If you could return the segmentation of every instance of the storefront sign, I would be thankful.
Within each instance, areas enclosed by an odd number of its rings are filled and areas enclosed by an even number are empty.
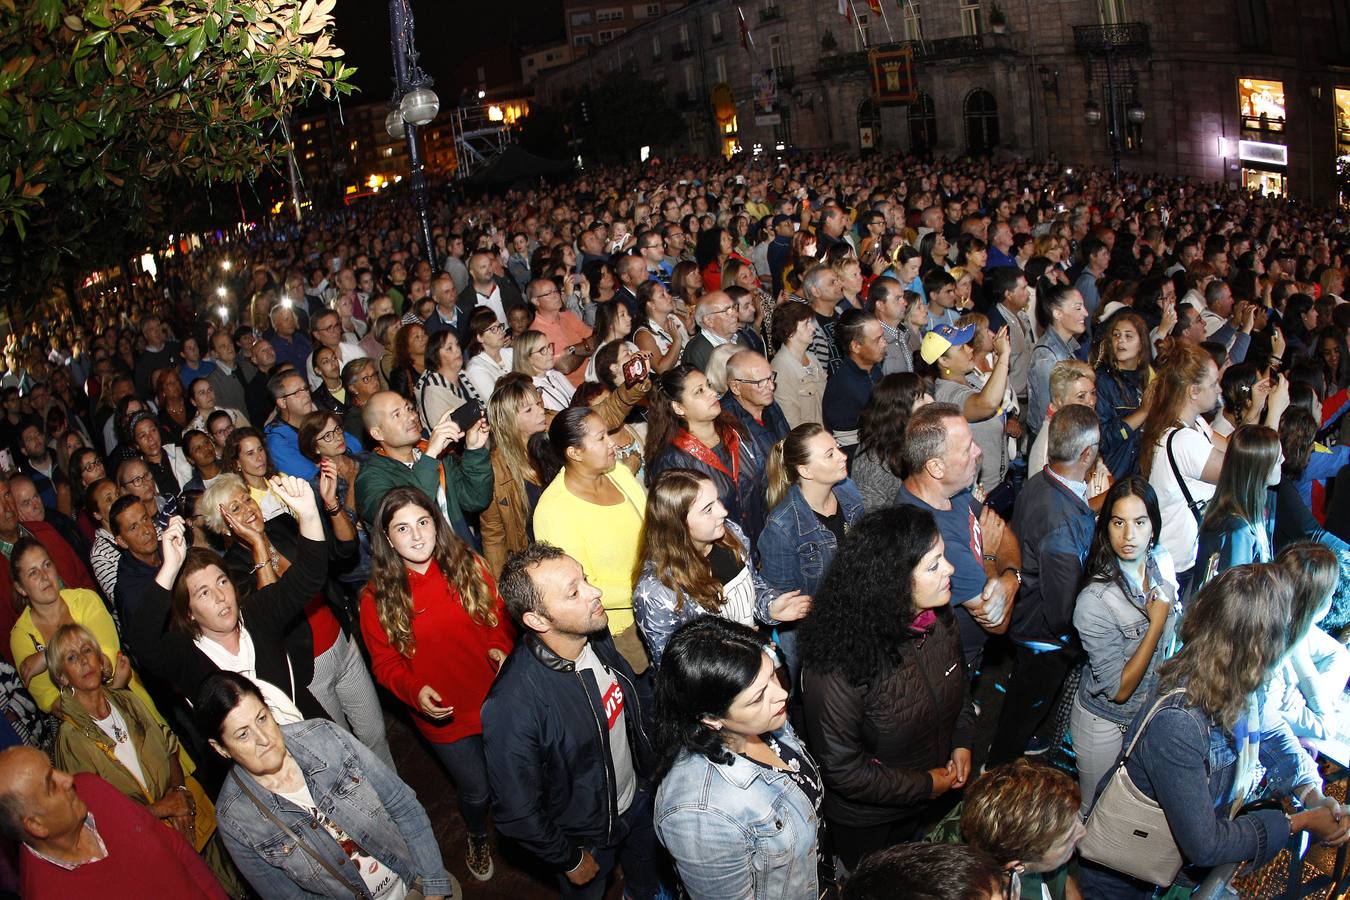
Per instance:
[[[1286,145],[1280,144],[1243,140],[1238,140],[1238,156],[1241,161],[1260,163],[1268,165],[1283,166],[1288,166],[1288,149]]]

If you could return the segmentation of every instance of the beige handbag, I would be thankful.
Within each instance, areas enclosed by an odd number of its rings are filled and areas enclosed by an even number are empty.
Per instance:
[[[1159,697],[1149,712],[1093,807],[1086,823],[1087,834],[1077,848],[1083,858],[1130,876],[1163,887],[1171,885],[1182,867],[1182,856],[1173,837],[1163,809],[1138,789],[1126,772],[1126,762],[1164,700],[1185,690],[1176,690]]]

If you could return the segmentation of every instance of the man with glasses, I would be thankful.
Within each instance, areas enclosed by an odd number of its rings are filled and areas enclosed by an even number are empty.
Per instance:
[[[703,296],[695,307],[695,320],[700,332],[690,340],[682,354],[681,361],[701,372],[705,371],[710,356],[714,348],[729,343],[735,343],[740,322],[736,302],[724,291],[713,291]]]
[[[584,381],[585,370],[584,363],[595,348],[592,329],[571,311],[563,309],[564,298],[556,284],[551,279],[537,279],[527,284],[527,297],[536,314],[530,328],[544,334],[553,347],[552,367],[567,376],[574,388]]]
[[[672,270],[679,262],[692,259],[688,246],[687,237],[681,226],[677,223],[672,223],[664,226],[661,232],[665,250],[663,261]]]
[[[315,314],[311,319],[311,331],[315,349],[326,346],[338,353],[342,366],[355,359],[366,356],[365,352],[355,343],[344,341],[340,317],[336,310],[326,309]],[[313,352],[307,358],[305,364],[310,389],[316,389],[323,385],[323,377],[313,369]]]
[[[21,537],[32,537],[46,548],[65,588],[84,588],[97,591],[97,586],[87,565],[65,539],[44,520],[21,524],[18,511],[7,480],[0,477],[0,628],[7,635],[17,620],[17,608],[13,602],[13,579],[8,560],[14,545]],[[12,666],[14,661],[10,649],[9,640],[0,641],[0,654]]]
[[[305,415],[316,410],[306,379],[296,370],[288,369],[270,378],[268,386],[275,402],[276,413],[273,419],[265,428],[264,434],[269,456],[280,472],[311,481],[318,472],[318,466],[301,453],[298,442],[298,430]],[[354,453],[361,452],[360,441],[347,434],[347,447]]]
[[[665,242],[659,233],[653,230],[639,232],[636,241],[637,254],[645,264],[647,279],[661,282],[669,290],[673,268],[665,259]]]
[[[749,349],[742,349],[731,356],[727,363],[727,378],[728,392],[722,402],[723,407],[734,414],[755,444],[757,456],[766,460],[774,444],[786,437],[790,429],[784,413],[775,399],[776,377],[768,360],[761,354]]]

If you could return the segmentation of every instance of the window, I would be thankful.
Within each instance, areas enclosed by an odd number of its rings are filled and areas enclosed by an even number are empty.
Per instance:
[[[1237,7],[1239,42],[1241,49],[1269,52],[1270,48],[1269,18],[1266,0],[1238,0]]]
[[[652,35],[651,49],[652,57],[655,60],[662,58],[662,49],[659,35]]]
[[[655,3],[651,4],[646,4],[645,13],[647,17],[659,17],[661,14],[661,8],[659,3]]]
[[[597,33],[597,42],[602,45],[611,41],[625,33],[625,29],[619,28],[620,29],[602,30]]]
[[[689,42],[689,37],[688,26],[686,23],[682,23],[679,27],[679,40],[682,45],[688,46]]]
[[[1350,56],[1350,0],[1332,0],[1332,28],[1335,41],[1334,45],[1338,56],[1342,60]]]
[[[575,47],[584,47],[592,45],[594,41],[593,35],[588,34],[574,36],[573,43]]]
[[[720,55],[715,58],[715,69],[717,82],[722,83],[727,81],[727,71],[724,57]]]
[[[1284,86],[1282,82],[1247,78],[1240,78],[1238,82],[1239,104],[1242,130],[1249,131],[1282,133],[1285,129],[1286,118]]]
[[[315,151],[309,151],[304,154],[304,159],[309,160],[314,159],[316,154]]]
[[[1125,0],[1097,0],[1100,24],[1120,24],[1128,21],[1125,5]]]
[[[858,13],[856,16],[856,27],[853,29],[855,41],[855,49],[860,50],[865,50],[872,44],[871,23],[868,13]]]
[[[961,0],[960,11],[962,35],[977,35],[981,33],[980,12],[979,0]]]
[[[381,156],[387,158],[391,158],[394,154],[394,147],[390,146],[384,147],[381,151]]]
[[[910,135],[910,149],[913,154],[920,157],[928,157],[934,152],[937,140],[937,121],[932,97],[926,93],[919,92],[916,102],[909,106],[907,115]]]
[[[988,155],[999,145],[999,129],[997,105],[992,94],[982,89],[974,89],[966,98],[964,112],[967,152],[973,156]]]
[[[784,48],[783,43],[782,36],[776,34],[769,37],[769,44],[770,64],[775,70],[780,69],[783,65]]]
[[[309,131],[312,127],[312,123],[306,122],[301,124],[300,130],[303,132]]]
[[[683,71],[684,75],[685,89],[689,96],[694,96],[695,88],[694,72],[692,66],[686,65]]]
[[[916,0],[911,0],[903,4],[901,36],[903,40],[916,41],[921,40],[921,20],[920,3]]]
[[[596,22],[599,23],[622,21],[624,17],[623,8],[607,8],[596,11]]]
[[[570,17],[572,27],[587,26],[592,23],[592,16],[590,11],[580,11],[578,12],[573,12]]]
[[[711,15],[710,20],[710,30],[712,39],[717,40],[722,38],[723,34],[720,12],[713,11]]]
[[[535,67],[536,63],[535,59],[532,57],[527,57],[525,61],[526,68],[531,68]]]

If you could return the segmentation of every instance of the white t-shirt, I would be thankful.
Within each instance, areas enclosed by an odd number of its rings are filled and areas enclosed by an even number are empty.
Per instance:
[[[122,714],[115,705],[109,703],[110,715],[106,718],[92,720],[103,731],[114,744],[114,753],[117,761],[125,767],[143,788],[147,784],[137,752],[132,743],[128,726]]]
[[[277,792],[279,796],[289,801],[311,816],[344,850],[360,873],[367,888],[376,900],[403,900],[407,894],[407,887],[395,871],[368,854],[338,825],[331,820],[318,808],[306,783],[294,792]]]
[[[1215,494],[1215,486],[1199,478],[1213,448],[1208,424],[1199,418],[1194,427],[1170,429],[1164,433],[1155,450],[1149,481],[1157,494],[1162,522],[1160,542],[1172,555],[1177,571],[1183,573],[1192,568],[1196,562],[1198,539],[1198,524],[1194,515],[1187,505],[1178,486],[1166,451],[1167,439],[1175,430],[1176,436],[1172,443],[1172,452],[1192,499],[1197,502],[1208,501]]]
[[[608,720],[610,754],[617,783],[617,810],[620,815],[626,812],[635,797],[637,781],[627,734],[625,714],[626,700],[622,687],[613,673],[602,664],[588,642],[576,661],[577,671],[590,670],[596,681]]]

